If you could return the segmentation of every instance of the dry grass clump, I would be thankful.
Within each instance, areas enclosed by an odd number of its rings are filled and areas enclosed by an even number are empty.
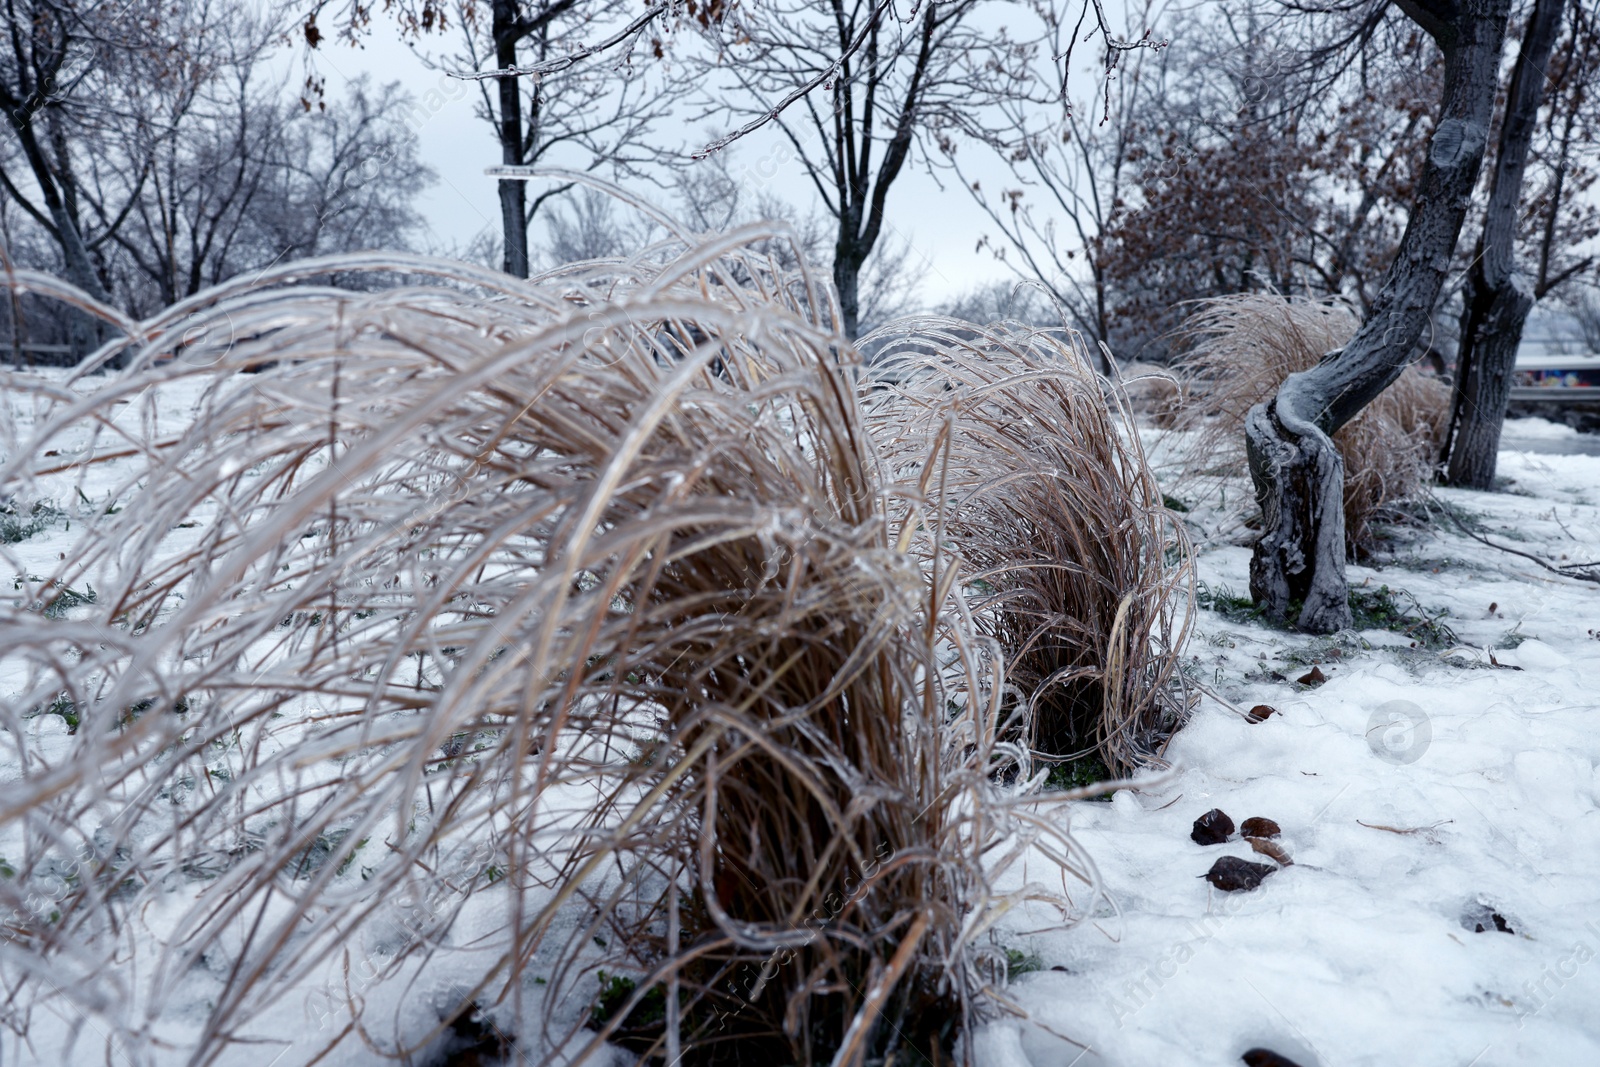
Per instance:
[[[1094,881],[1061,820],[1041,817],[1027,753],[1002,739],[1004,669],[965,611],[959,563],[941,542],[917,553],[863,422],[829,291],[749,250],[782,235],[754,226],[713,240],[675,239],[629,260],[558,271],[527,284],[461,264],[367,254],[299,264],[210,291],[140,324],[100,355],[128,367],[99,386],[9,376],[6,397],[34,396],[32,418],[6,445],[0,492],[40,500],[71,484],[96,504],[71,552],[0,608],[0,667],[21,696],[0,710],[2,908],[10,914],[0,960],[14,1029],[65,1000],[124,1052],[176,1046],[203,1064],[240,1039],[299,1063],[344,1038],[408,1058],[476,1004],[509,1025],[542,1018],[544,1031],[516,1033],[523,1054],[617,1038],[647,1059],[861,1064],[871,1057],[935,1055],[996,1005],[1004,958],[987,933],[1005,911],[1033,899],[1075,918],[1060,873]],[[1112,633],[1114,744],[1142,724],[1127,676],[1154,682],[1131,585],[1095,595],[1093,621],[1057,620],[1035,645],[1082,624]],[[1013,457],[1016,484],[1047,471],[1048,434],[1007,432],[993,392],[963,449],[992,439],[984,472]],[[1079,546],[1132,567],[1172,540],[1130,554],[1151,523],[1137,510],[1087,526],[1126,547]],[[398,283],[367,294],[290,283],[335,272],[387,272]],[[983,509],[955,452],[951,528],[973,531]],[[1055,860],[1054,886],[993,887],[1024,853]],[[292,993],[323,1025],[286,1032],[276,1006]],[[598,976],[610,985],[587,1038],[566,1005],[594,1000]],[[1101,491],[1142,484],[1123,455]],[[438,1025],[415,1025],[422,993],[440,996]],[[911,462],[935,442],[899,441],[896,460]],[[197,1036],[170,1022],[177,1008],[200,1020]],[[74,732],[40,729],[70,707]],[[1039,394],[1073,400],[1041,370]],[[61,290],[47,279],[18,275],[22,288]],[[1076,505],[1052,495],[1044,523]],[[931,485],[918,514],[941,510]]]
[[[1123,390],[1096,374],[1077,335],[1005,323],[980,329],[935,319],[905,325],[876,339],[882,350],[871,381],[870,418],[892,461],[916,480],[920,498],[942,503],[923,519],[925,551],[957,551],[969,569],[978,625],[1004,648],[1009,680],[1021,690],[1028,715],[1026,733],[1037,758],[1063,763],[1095,753],[1116,772],[1154,761],[1185,707],[1177,660],[1186,634],[1192,579],[1190,548],[1180,522],[1167,509],[1136,434]]]
[[[1360,322],[1348,305],[1253,292],[1205,300],[1181,328],[1188,347],[1176,367],[1185,388],[1170,423],[1174,428],[1196,432],[1188,451],[1193,475],[1221,469],[1233,474],[1244,469],[1243,422],[1250,408],[1270,397],[1290,374],[1314,367],[1326,353],[1341,348],[1354,334]],[[1344,504],[1347,542],[1356,550],[1372,544],[1371,522],[1382,506],[1416,494],[1427,476],[1447,429],[1449,390],[1443,383],[1413,366],[1332,438],[1345,464]]]
[[[1182,389],[1179,381],[1165,365],[1151,363],[1131,362],[1118,367],[1118,377],[1128,398],[1128,406],[1141,421],[1162,429],[1172,428],[1181,406]]]

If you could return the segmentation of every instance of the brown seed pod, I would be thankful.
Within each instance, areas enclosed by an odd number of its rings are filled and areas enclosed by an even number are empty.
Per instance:
[[[1281,829],[1275,821],[1262,817],[1252,817],[1245,820],[1240,828],[1241,835],[1247,838],[1255,837],[1266,838],[1278,837],[1281,833]]]
[[[1192,840],[1203,846],[1224,843],[1234,831],[1235,826],[1231,818],[1219,809],[1213,809],[1195,820],[1191,834]]]

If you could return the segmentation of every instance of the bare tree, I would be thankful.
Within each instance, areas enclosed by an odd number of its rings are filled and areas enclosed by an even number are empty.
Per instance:
[[[116,285],[136,315],[173,302],[224,276],[245,217],[281,150],[282,109],[271,87],[263,84],[262,65],[281,27],[230,0],[203,0],[173,12],[169,35],[183,45],[162,56],[136,55],[123,68],[117,95],[127,101],[125,120],[84,151],[89,158],[81,195],[122,254],[108,267],[113,274],[133,273]],[[99,155],[109,147],[124,166],[105,166]],[[121,226],[109,223],[120,202],[127,205]],[[130,184],[123,167],[136,167],[138,180]],[[154,287],[146,299],[137,278]]]
[[[1589,276],[1592,281],[1597,261],[1593,243],[1600,235],[1600,206],[1591,192],[1600,180],[1600,160],[1593,148],[1600,140],[1600,94],[1593,90],[1600,73],[1600,15],[1593,6],[1574,2],[1568,6],[1568,29],[1558,44],[1549,69],[1546,108],[1530,150],[1526,220],[1533,225],[1519,235],[1526,241],[1526,255],[1532,264],[1536,300]]]
[[[808,146],[822,154],[807,160],[807,170],[840,226],[835,246],[835,272],[846,323],[852,335],[860,330],[859,278],[882,229],[882,199],[910,156],[912,139],[934,132],[948,149],[951,131],[960,130],[1016,80],[1015,67],[1029,47],[1012,42],[1005,31],[977,32],[965,22],[979,0],[915,0],[902,23],[891,0],[771,0],[741,5],[718,0],[654,2],[621,26],[592,19],[560,49],[548,49],[521,65],[504,42],[522,39],[524,27],[545,24],[579,0],[551,0],[527,18],[512,15],[513,0],[492,0],[507,12],[495,20],[496,69],[461,72],[461,76],[482,82],[498,79],[502,121],[514,91],[506,83],[521,78],[543,80],[578,68],[598,56],[618,50],[631,63],[635,46],[645,43],[656,58],[663,60],[682,26],[695,24],[710,37],[717,55],[704,69],[726,74],[755,99],[724,99],[722,109],[747,121],[704,147],[695,158],[707,158],[765,125],[777,123],[806,159]],[[1094,11],[1094,31],[1106,44],[1106,71],[1113,71],[1123,53],[1150,43],[1114,41],[1098,1],[1082,0],[1080,24]],[[500,169],[503,214],[510,227],[513,203],[524,194],[507,186],[532,169],[509,161],[518,140],[503,128],[499,136],[509,164]],[[443,10],[431,0],[400,0],[403,21],[414,30],[443,26]],[[362,0],[343,0],[342,31],[352,36],[366,28],[369,12]],[[316,0],[305,23],[306,39],[313,48],[323,35],[315,20],[331,0]],[[831,107],[819,110],[811,94],[820,87],[832,97]],[[783,116],[796,104],[809,118],[786,125]],[[513,234],[507,239],[507,268],[517,260]],[[883,158],[872,168],[873,142],[880,140]],[[1069,63],[1076,40],[1068,40],[1065,60]]]
[[[432,174],[416,160],[415,138],[405,126],[406,98],[392,85],[374,94],[364,82],[354,84],[346,99],[313,111],[304,107],[266,67],[283,29],[271,12],[236,0],[197,0],[144,20],[110,46],[119,23],[98,24],[95,51],[82,61],[83,77],[40,109],[23,132],[50,131],[47,178],[56,184],[11,180],[12,199],[24,209],[23,217],[7,220],[8,244],[28,266],[59,269],[70,255],[38,263],[35,243],[15,240],[29,224],[58,248],[70,249],[76,233],[90,259],[89,292],[138,315],[180,300],[206,286],[287,257],[411,243],[422,222],[410,203]],[[30,198],[50,188],[68,191],[65,230]],[[23,146],[12,142],[0,156],[0,168],[26,156]],[[74,342],[80,356],[92,338],[78,337]]]
[[[757,246],[785,269],[794,269],[801,255],[811,265],[826,265],[835,240],[836,220],[815,211],[801,211],[768,189],[754,188],[745,177],[732,174],[730,154],[724,151],[680,171],[675,180],[680,216],[699,232],[713,234],[742,223],[760,220],[784,222],[790,226],[795,240],[757,242]],[[867,259],[860,276],[859,329],[862,334],[888,321],[917,310],[920,282],[918,266],[908,238],[882,240]]]
[[[108,286],[99,254],[125,220],[147,173],[127,159],[99,159],[89,148],[114,142],[128,99],[120,91],[130,64],[144,59],[147,77],[165,13],[135,0],[116,8],[84,0],[10,0],[6,8],[6,45],[0,49],[0,104],[22,161],[5,157],[0,182],[6,193],[58,246],[66,278],[93,297],[108,299]],[[97,164],[120,169],[125,179],[124,199],[96,218],[85,202],[85,171]],[[82,351],[98,342],[98,325],[86,316],[74,316],[74,343]]]
[[[1484,489],[1492,487],[1517,352],[1528,315],[1539,298],[1587,267],[1585,258],[1553,272],[1557,231],[1570,190],[1571,143],[1577,130],[1594,131],[1597,124],[1586,82],[1593,76],[1597,46],[1593,13],[1565,0],[1535,0],[1523,36],[1507,96],[1482,232],[1473,254],[1464,294],[1450,434],[1445,446],[1449,484]],[[1517,269],[1516,252],[1525,212],[1523,186],[1552,74],[1574,83],[1555,96],[1559,106],[1546,124],[1554,142],[1555,172],[1540,205],[1544,213],[1543,240],[1531,276]],[[1573,14],[1561,65],[1550,63],[1561,29],[1563,12],[1570,7]]]
[[[389,8],[402,34],[429,66],[448,71],[520,71],[533,66],[543,73],[522,78],[489,76],[474,80],[480,92],[478,114],[493,130],[503,167],[563,166],[577,171],[599,171],[614,179],[643,173],[660,155],[648,142],[655,124],[663,117],[676,89],[673,71],[661,65],[647,69],[635,63],[632,48],[639,40],[638,30],[624,39],[630,46],[604,64],[583,64],[573,60],[600,27],[633,21],[627,0],[454,0],[447,4],[426,0],[399,0]],[[551,186],[529,199],[527,182],[520,177],[502,177],[498,184],[504,270],[514,276],[529,276],[529,228],[543,205],[571,189],[570,183]],[[353,35],[367,30],[367,8],[353,3],[340,15],[345,33]],[[432,34],[453,35],[454,45],[437,55],[420,47]],[[316,23],[317,5],[304,27],[308,42],[314,46],[322,39]]]
[[[1306,65],[1297,29],[1249,3],[1219,6],[1188,35],[1179,35],[1179,76],[1163,79],[1163,94],[1141,123],[1145,141],[1133,150],[1140,170],[1129,209],[1118,216],[1101,246],[1102,267],[1114,292],[1114,319],[1122,328],[1162,357],[1170,352],[1171,332],[1189,312],[1186,301],[1265,290],[1341,299],[1368,310],[1400,239],[1415,189],[1442,65],[1424,34],[1401,23],[1370,45],[1371,58],[1331,78]]]
[[[308,110],[288,101],[278,102],[281,147],[250,210],[241,221],[243,244],[223,275],[285,259],[375,248],[412,249],[420,240],[426,223],[413,204],[417,193],[435,180],[435,171],[420,160],[417,138],[405,119],[413,98],[396,83],[373,87],[365,76],[348,84],[344,97],[324,109]]]
[[[653,229],[649,223],[626,219],[618,212],[616,199],[596,189],[585,187],[561,204],[555,206],[544,215],[547,236],[545,261],[551,266],[602,259],[625,257],[632,251],[648,243]]]
[[[1253,408],[1246,419],[1246,440],[1251,474],[1263,515],[1263,529],[1251,556],[1251,592],[1271,617],[1283,619],[1299,603],[1298,626],[1313,632],[1330,632],[1350,625],[1342,503],[1343,467],[1330,437],[1402,373],[1429,322],[1463,224],[1487,146],[1496,104],[1499,65],[1511,0],[1402,0],[1401,10],[1435,41],[1445,60],[1442,99],[1406,232],[1363,324],[1349,343],[1311,370],[1291,375],[1270,400]],[[1364,21],[1379,12],[1381,4],[1356,10]]]
[[[982,243],[1019,276],[1041,284],[1076,329],[1099,345],[1112,347],[1112,300],[1100,246],[1115,220],[1126,209],[1139,141],[1140,119],[1152,96],[1159,97],[1164,65],[1161,49],[1137,50],[1099,89],[1100,100],[1076,102],[1069,93],[1068,72],[1060,64],[1082,26],[1068,24],[1068,11],[1051,6],[1040,11],[1047,27],[1049,53],[1038,56],[1028,72],[1034,83],[1027,91],[999,99],[990,145],[1009,168],[1017,186],[987,189],[951,156],[961,182],[996,227],[1001,239],[984,238]],[[1130,9],[1128,39],[1145,40],[1155,17],[1154,0],[1146,0],[1142,7]]]
[[[739,225],[760,221],[785,223],[790,233],[782,238],[753,240],[747,247],[769,257],[780,270],[794,271],[803,260],[810,267],[824,262],[831,244],[832,222],[814,211],[804,213],[768,190],[754,190],[747,181],[731,172],[729,153],[722,153],[675,171],[673,178],[673,214],[693,233],[712,236]],[[546,263],[551,266],[592,259],[623,257],[669,235],[653,221],[630,212],[617,197],[586,187],[545,214],[547,233]],[[916,310],[920,280],[908,241],[885,240],[874,252],[863,271],[860,321],[863,332]]]
[[[711,28],[721,61],[706,73],[728,79],[718,87],[713,111],[737,119],[771,116],[834,223],[833,272],[846,334],[856,337],[863,321],[862,273],[885,230],[889,190],[918,155],[931,163],[961,135],[976,132],[984,110],[1021,84],[1019,70],[1033,46],[1014,42],[1005,29],[981,28],[972,19],[980,0],[922,0],[916,19],[905,25],[882,17],[881,8],[868,0],[794,0],[733,9]],[[804,94],[789,111],[780,110],[786,98],[832,68],[840,55],[845,57],[821,93]]]
[[[1150,5],[1132,10],[1125,40],[1151,41],[1157,19],[1176,46],[1151,48],[1126,58],[1088,101],[1070,98],[1062,73],[1042,63],[1035,80],[1061,82],[1060,106],[1049,110],[1021,97],[1005,102],[994,147],[1017,184],[992,188],[966,183],[999,232],[989,245],[1012,269],[1045,285],[1077,329],[1126,357],[1167,359],[1173,334],[1194,299],[1260,289],[1342,296],[1366,307],[1404,226],[1432,105],[1424,35],[1414,30],[1330,79],[1304,62],[1309,35],[1280,9],[1245,0],[1169,14]],[[1062,52],[1063,21],[1053,17],[1053,55]]]

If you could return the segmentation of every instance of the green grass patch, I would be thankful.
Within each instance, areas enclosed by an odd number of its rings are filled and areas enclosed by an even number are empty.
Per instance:
[[[1007,967],[1007,977],[1009,981],[1023,974],[1040,971],[1044,968],[1043,960],[1038,954],[1014,948],[1006,948],[1005,952]]]
[[[610,1040],[612,1044],[635,1052],[644,1051],[656,1046],[666,1024],[666,992],[664,986],[657,984],[648,990],[612,1033]],[[635,993],[638,984],[633,979],[601,970],[597,975],[600,987],[596,1000],[591,1005],[587,1028],[598,1030],[606,1026],[621,1013]],[[684,1031],[695,1033],[707,1020],[684,1020]]]
[[[69,734],[75,734],[81,722],[81,717],[77,703],[64,692],[46,705],[35,706],[25,717],[32,718],[44,715],[54,715],[60,718],[66,726]]]
[[[1349,602],[1355,630],[1386,630],[1408,636],[1424,649],[1439,650],[1459,643],[1457,636],[1443,621],[1448,615],[1447,608],[1427,609],[1410,592],[1381,585],[1376,587],[1352,586],[1349,592]],[[1228,621],[1238,623],[1260,623],[1276,629],[1295,631],[1293,624],[1280,624],[1269,618],[1249,597],[1236,595],[1225,585],[1211,587],[1199,582],[1195,602],[1203,609],[1216,612]],[[1302,605],[1296,602],[1289,605],[1288,618],[1292,620],[1299,615]]]
[[[294,879],[309,877],[320,869],[333,857],[343,851],[344,843],[351,833],[347,827],[320,832],[309,846],[300,853],[287,869]],[[341,858],[335,873],[342,875],[347,871],[356,853],[370,840],[364,837],[350,850],[349,854]],[[231,780],[231,776],[225,768],[210,768],[207,773],[223,781]]]
[[[147,697],[124,709],[118,720],[119,727],[127,727],[138,721],[144,714],[157,706],[156,700]],[[186,714],[190,709],[190,705],[186,697],[180,697],[169,706],[172,714]]]
[[[597,1028],[605,1025],[619,1013],[636,991],[637,983],[627,976],[613,975],[601,970],[597,975],[600,987],[598,996],[591,1010],[591,1023]],[[662,1024],[665,1020],[665,992],[659,985],[650,990],[630,1014],[626,1024],[629,1028]]]
[[[1374,587],[1351,587],[1350,604],[1355,628],[1360,630],[1377,629],[1399,633],[1416,641],[1419,646],[1432,650],[1440,650],[1460,643],[1454,631],[1442,621],[1449,614],[1446,609],[1429,609],[1420,604],[1416,597],[1404,590],[1392,590],[1387,584]],[[1410,603],[1408,607],[1401,604],[1402,598]]]
[[[1067,790],[1080,788],[1104,781],[1111,780],[1114,776],[1101,758],[1098,753],[1091,753],[1066,762],[1056,764],[1047,776],[1046,790]],[[1111,800],[1109,792],[1093,799],[1106,802]]]
[[[1259,622],[1266,621],[1263,609],[1257,607],[1250,596],[1235,594],[1227,585],[1210,586],[1203,582],[1197,582],[1196,603],[1198,607],[1215,612],[1230,622]]]

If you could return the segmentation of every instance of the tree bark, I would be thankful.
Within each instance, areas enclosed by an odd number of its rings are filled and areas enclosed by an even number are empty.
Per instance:
[[[852,340],[859,336],[859,280],[864,259],[857,251],[857,246],[862,243],[842,237],[837,244],[833,270],[834,280],[840,303],[840,313],[845,336]],[[845,225],[841,219],[841,231],[845,231]]]
[[[1445,74],[1440,114],[1420,180],[1418,196],[1396,256],[1363,325],[1343,349],[1327,355],[1317,367],[1289,376],[1273,398],[1250,411],[1245,428],[1249,464],[1263,518],[1263,531],[1254,548],[1251,564],[1251,595],[1271,618],[1286,619],[1299,601],[1298,627],[1311,632],[1331,632],[1351,625],[1345,567],[1344,519],[1342,510],[1343,466],[1330,437],[1402,373],[1432,316],[1484,157],[1498,83],[1498,66],[1511,0],[1401,0],[1400,7],[1437,42],[1445,58]]]
[[[1524,175],[1531,142],[1545,94],[1546,73],[1566,0],[1536,0],[1514,69],[1500,135],[1483,235],[1478,242],[1466,290],[1450,427],[1445,446],[1448,484],[1479,489],[1491,488],[1495,474],[1500,434],[1507,407],[1516,356],[1527,316],[1536,302],[1529,281],[1515,269],[1515,241]]]
[[[516,277],[527,278],[529,273],[526,208],[526,183],[520,180],[499,179],[498,190],[502,218],[503,270]],[[502,162],[507,165],[523,165],[524,147],[519,80],[512,77],[498,78],[499,128],[498,133],[502,148]],[[492,0],[492,29],[498,66],[503,69],[517,66],[517,44],[525,32],[516,0]]]

